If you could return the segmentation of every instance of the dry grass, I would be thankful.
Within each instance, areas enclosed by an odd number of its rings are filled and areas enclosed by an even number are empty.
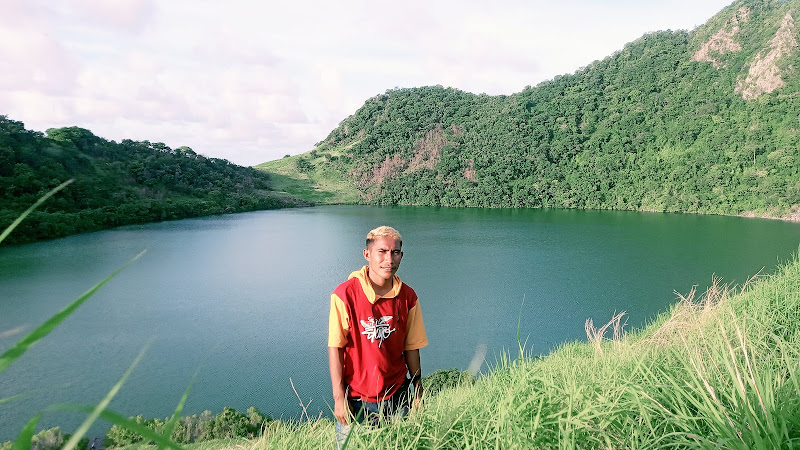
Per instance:
[[[588,340],[595,350],[597,354],[601,356],[603,355],[602,343],[605,340],[609,340],[614,343],[620,344],[624,336],[624,324],[621,319],[625,316],[626,312],[622,312],[618,313],[607,323],[598,329],[594,327],[593,321],[591,318],[586,320],[585,327]],[[612,329],[613,333],[611,338],[606,338],[605,334],[610,327]]]
[[[718,316],[721,305],[726,304],[730,297],[739,293],[744,293],[754,280],[759,277],[760,273],[752,277],[739,289],[723,283],[720,278],[714,277],[711,284],[700,298],[696,299],[697,293],[695,285],[686,296],[676,292],[679,301],[672,309],[669,316],[654,332],[645,342],[660,347],[673,344],[680,341],[685,334],[691,330],[696,330]]]

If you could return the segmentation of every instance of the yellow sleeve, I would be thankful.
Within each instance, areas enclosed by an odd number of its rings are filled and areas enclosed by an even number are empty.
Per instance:
[[[335,294],[331,294],[331,304],[329,316],[329,326],[328,347],[345,347],[348,341],[347,337],[349,332],[347,312],[343,301]]]
[[[404,350],[415,350],[427,346],[428,342],[425,331],[419,300],[418,299],[416,305],[409,310],[407,325],[407,335]]]

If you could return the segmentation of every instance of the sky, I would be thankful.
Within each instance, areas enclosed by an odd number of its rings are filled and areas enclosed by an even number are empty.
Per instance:
[[[493,0],[405,0],[401,1],[359,0],[212,0],[0,0],[0,114],[24,123],[27,129],[42,131],[55,127],[76,126],[91,130],[95,135],[119,142],[124,139],[164,143],[173,148],[187,146],[208,157],[223,158],[240,165],[251,165],[309,151],[369,98],[392,89],[440,85],[478,94],[507,95],[601,60],[646,33],[661,30],[691,30],[703,24],[733,0]]]

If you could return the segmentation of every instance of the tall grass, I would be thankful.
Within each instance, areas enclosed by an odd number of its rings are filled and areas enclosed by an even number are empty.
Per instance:
[[[773,275],[756,280],[737,290],[716,282],[698,299],[693,290],[666,313],[641,330],[625,333],[621,314],[616,316],[605,326],[597,328],[587,321],[587,342],[566,344],[544,358],[534,358],[522,351],[519,355],[503,354],[488,374],[473,384],[443,391],[427,401],[423,409],[405,420],[359,434],[353,434],[347,446],[351,449],[495,449],[524,448],[664,449],[686,448],[767,449],[800,447],[800,277],[800,261],[796,258]],[[334,437],[332,422],[322,419],[251,441],[251,449],[293,448],[304,449],[331,447]]]

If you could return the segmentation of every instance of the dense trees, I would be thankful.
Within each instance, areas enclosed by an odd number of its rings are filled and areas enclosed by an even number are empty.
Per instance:
[[[800,58],[797,53],[785,55],[781,63],[784,87],[750,101],[735,92],[736,81],[746,75],[752,56],[765,50],[785,13],[798,6],[798,1],[745,0],[734,3],[703,27],[692,32],[664,31],[647,34],[606,59],[509,96],[476,95],[440,86],[391,90],[370,99],[317,146],[316,155],[342,155],[328,162],[359,188],[362,200],[368,203],[492,207],[555,207],[699,212],[733,214],[750,211],[781,216],[800,203],[800,149],[798,145]],[[739,8],[751,10],[749,22],[739,24],[742,50],[715,55],[723,64],[691,60],[698,47]],[[441,137],[439,145],[429,146],[431,132]],[[304,172],[312,171],[304,161]]]
[[[241,211],[289,206],[293,202],[278,197],[269,190],[269,176],[260,171],[235,165],[225,160],[203,157],[185,146],[174,150],[162,143],[125,140],[119,143],[95,136],[91,131],[76,127],[49,129],[46,134],[25,129],[22,123],[0,115],[0,229],[4,228],[46,192],[68,179],[76,180],[40,207],[9,236],[9,241],[15,243],[58,237],[78,232],[96,230],[120,225]]]

